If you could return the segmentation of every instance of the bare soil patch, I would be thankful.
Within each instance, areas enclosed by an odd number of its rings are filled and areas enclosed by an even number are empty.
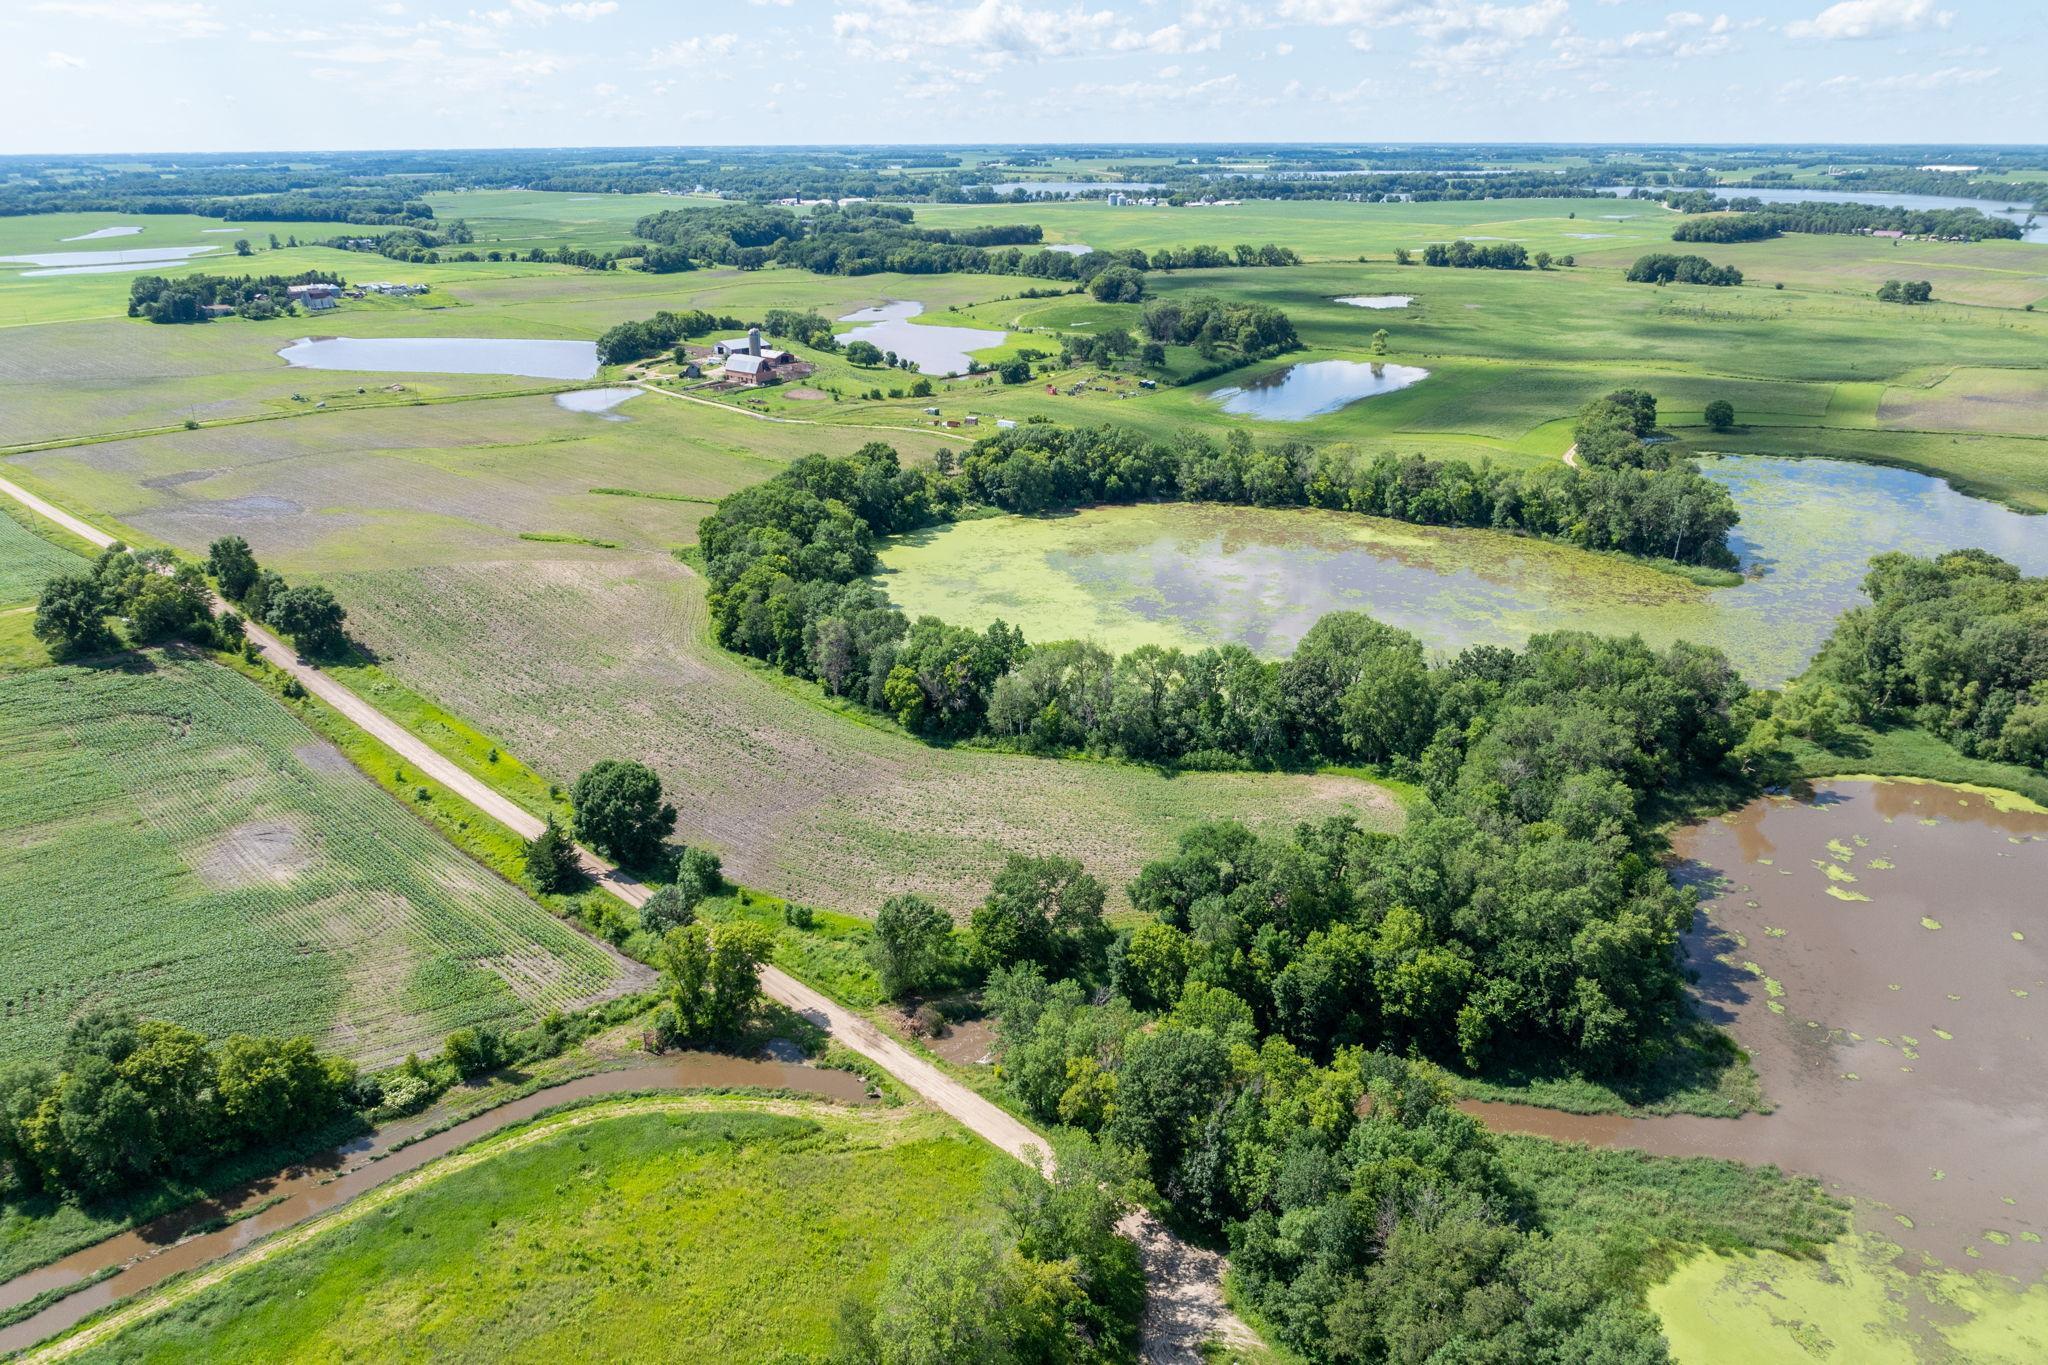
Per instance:
[[[222,890],[271,883],[284,884],[311,865],[312,851],[302,846],[297,825],[284,819],[255,820],[234,827],[195,854],[194,869],[211,888]]]

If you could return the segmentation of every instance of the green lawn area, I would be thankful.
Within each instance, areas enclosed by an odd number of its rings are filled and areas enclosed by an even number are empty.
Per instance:
[[[45,1055],[79,1008],[103,1001],[219,1034],[310,1032],[322,1045],[377,1066],[434,1046],[452,1028],[489,1021],[515,1021],[605,997],[625,980],[618,962],[507,883],[468,862],[251,681],[193,655],[149,650],[101,667],[51,666],[0,679],[0,900],[14,909],[0,925],[0,992],[9,1026],[0,1035],[0,1061]]]
[[[840,1110],[817,1104],[760,1105],[667,1097],[574,1112],[505,1133],[441,1164],[451,1172],[368,1209],[302,1246],[240,1273],[87,1352],[86,1359],[124,1362],[211,1359],[542,1361],[571,1359],[794,1360],[827,1356],[841,1301],[875,1293],[891,1254],[934,1228],[993,1209],[989,1173],[1005,1158],[933,1114],[910,1110]]]

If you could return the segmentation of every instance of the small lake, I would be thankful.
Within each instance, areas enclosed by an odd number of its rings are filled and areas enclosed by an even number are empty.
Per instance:
[[[65,242],[89,241],[137,235],[143,231],[143,227],[136,225],[117,225],[99,229],[77,236],[61,239]]]
[[[2037,213],[2024,204],[1950,196],[1872,191],[1844,191],[1769,187],[1750,188],[1717,186],[1708,191],[1721,199],[1754,198],[1766,203],[1850,203],[1924,211],[1969,209],[2024,225],[2031,221],[2035,224],[2024,232],[2022,240],[2048,244],[2048,214]],[[1656,187],[1658,192],[1692,193],[1703,187]],[[1616,194],[1628,195],[1634,186],[1606,187]]]
[[[1404,389],[1426,378],[1429,372],[1424,368],[1379,362],[1329,360],[1289,365],[1237,385],[1219,388],[1210,396],[1221,401],[1223,412],[1270,421],[1299,421],[1334,412],[1352,403]]]
[[[38,276],[147,270],[154,267],[177,264],[199,255],[220,251],[218,244],[191,246],[165,246],[97,251],[50,252],[0,256],[0,263],[29,265],[41,268],[20,272],[24,276]]]
[[[1337,303],[1360,308],[1375,310],[1392,310],[1406,308],[1413,302],[1413,295],[1364,295],[1362,296],[1344,296],[1333,299]]]
[[[1708,589],[1630,560],[1483,530],[1420,527],[1340,512],[1166,504],[1090,509],[1069,516],[981,520],[892,542],[884,548],[882,586],[904,610],[979,628],[1000,616],[1034,639],[1091,638],[1120,651],[1146,643],[1195,648],[1237,642],[1269,657],[1287,654],[1316,619],[1333,610],[1358,610],[1417,634],[1433,649],[1452,652],[1472,644],[1518,645],[1534,632],[1569,628],[1642,635],[1656,645],[1687,639],[1723,648],[1753,683],[1772,686],[1800,672],[1843,611],[1859,603],[1868,558],[1893,548],[1923,555],[1978,545],[2036,574],[2048,573],[2048,521],[1957,494],[1940,481],[1905,470],[1820,459],[1734,456],[1700,461],[1705,473],[1728,487],[1744,519],[1734,546],[1752,577],[1739,587]]]
[[[853,341],[865,341],[910,361],[921,372],[937,375],[964,373],[970,362],[969,353],[1001,345],[1007,336],[1006,332],[966,327],[915,324],[908,320],[923,312],[923,304],[913,301],[897,301],[843,315],[838,321],[865,324],[837,336],[841,346]]]
[[[606,416],[611,420],[624,420],[622,415],[615,414],[611,411],[623,403],[643,394],[643,390],[633,387],[609,387],[571,391],[557,394],[554,398],[555,405],[568,411]]]
[[[1049,251],[1077,256],[1088,255],[1095,249],[1088,245],[1076,243],[1047,244],[1044,249]]]
[[[368,338],[326,337],[298,340],[277,353],[290,365],[301,368],[399,373],[502,374],[560,380],[580,380],[594,377],[599,368],[595,343],[585,341],[458,338]]]

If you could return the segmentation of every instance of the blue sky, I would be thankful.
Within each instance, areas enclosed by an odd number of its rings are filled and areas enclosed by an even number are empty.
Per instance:
[[[509,146],[1090,140],[2048,141],[2048,31],[2037,0],[1755,0],[1682,9],[1662,0],[989,0],[954,0],[490,0],[476,7],[423,0],[339,0],[291,5],[245,0],[9,0],[0,10],[0,152]]]

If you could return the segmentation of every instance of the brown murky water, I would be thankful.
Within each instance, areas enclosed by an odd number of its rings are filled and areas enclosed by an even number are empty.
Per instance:
[[[118,1273],[63,1298],[33,1316],[0,1330],[0,1356],[22,1350],[103,1308],[180,1273],[197,1268],[316,1215],[330,1211],[391,1180],[486,1136],[574,1100],[652,1090],[746,1087],[794,1090],[851,1103],[865,1099],[866,1081],[850,1072],[700,1054],[683,1055],[573,1080],[501,1106],[395,1151],[396,1145],[420,1133],[427,1121],[392,1126],[312,1162],[243,1186],[87,1248],[0,1285],[0,1311],[27,1302],[41,1293],[83,1280],[111,1266],[123,1267]],[[194,1230],[250,1209],[259,1209],[224,1228],[194,1234]]]
[[[2030,1279],[2048,1271],[2048,1057],[2041,1048],[2048,974],[2048,815],[1998,811],[1983,796],[1925,782],[1836,782],[1823,784],[1807,799],[1771,798],[1682,833],[1680,877],[1702,887],[1702,911],[1687,942],[1701,975],[1695,998],[1749,1050],[1776,1112],[1734,1120],[1576,1116],[1516,1105],[1465,1105],[1495,1128],[1676,1155],[1713,1155],[1811,1173],[1835,1192],[1888,1205],[1895,1219],[1883,1231],[1912,1251]]]

